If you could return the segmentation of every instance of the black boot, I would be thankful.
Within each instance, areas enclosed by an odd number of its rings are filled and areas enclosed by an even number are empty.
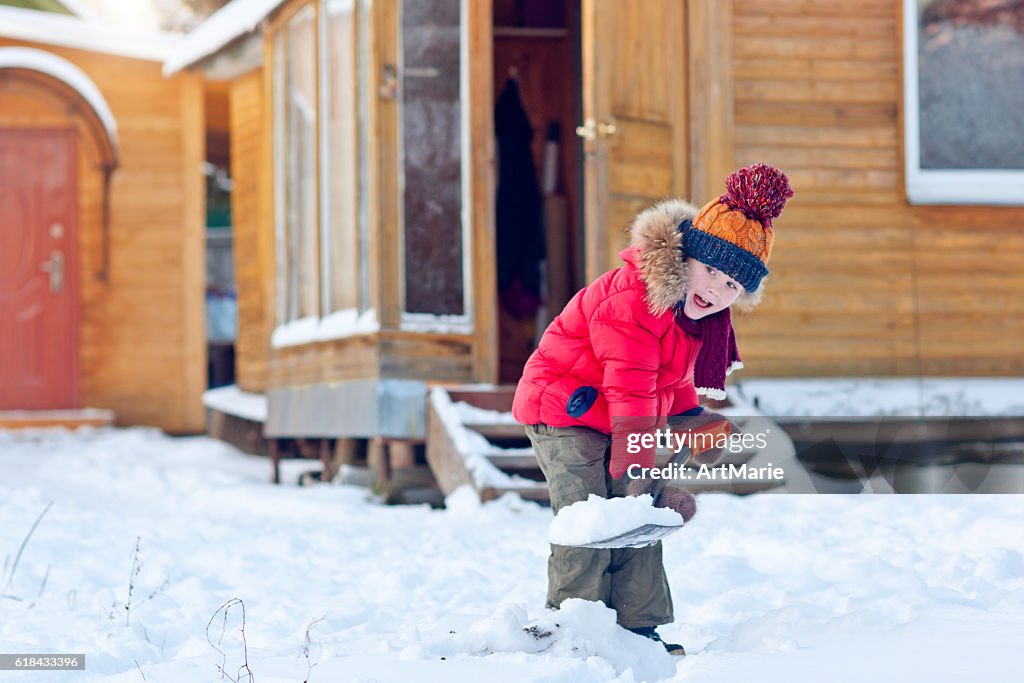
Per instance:
[[[678,644],[664,642],[657,632],[655,627],[639,627],[626,629],[632,632],[655,641],[663,645],[668,654],[676,656],[685,656],[685,650],[683,646]]]

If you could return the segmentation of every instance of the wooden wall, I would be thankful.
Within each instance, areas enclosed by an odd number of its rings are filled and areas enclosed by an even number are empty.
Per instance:
[[[733,162],[737,166],[763,160],[787,170],[796,194],[778,224],[765,300],[753,315],[736,321],[747,375],[803,376],[848,375],[1004,375],[1024,372],[1024,270],[1024,208],[910,206],[904,196],[903,175],[901,3],[890,0],[863,0],[853,3],[830,0],[732,0],[731,72],[734,111]]]
[[[262,208],[270,200],[265,195],[271,191],[264,166],[269,163],[270,155],[266,146],[265,123],[264,70],[257,69],[231,81],[229,107],[231,142],[233,240],[236,286],[238,297],[238,336],[236,342],[236,382],[243,391],[263,393],[267,385],[267,367],[272,324],[274,241],[272,215],[268,215]]]
[[[53,53],[76,64],[94,81],[114,113],[120,139],[121,167],[112,175],[109,282],[97,277],[101,267],[102,173],[96,168],[97,152],[65,101],[41,91],[21,91],[10,78],[0,88],[0,127],[79,127],[79,257],[80,261],[82,405],[115,410],[118,424],[154,425],[170,432],[197,432],[203,429],[202,393],[206,387],[206,352],[204,319],[203,122],[201,81],[197,75],[183,74],[165,81],[159,63],[0,39],[0,46],[23,45]]]

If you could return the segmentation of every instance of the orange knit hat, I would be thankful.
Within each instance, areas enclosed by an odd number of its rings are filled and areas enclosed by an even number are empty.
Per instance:
[[[727,192],[704,206],[689,225],[685,222],[679,227],[683,232],[683,247],[685,254],[714,267],[734,278],[749,292],[755,291],[768,271],[766,265],[770,255],[774,239],[773,219],[779,216],[788,199],[794,195],[788,180],[783,172],[767,164],[757,163],[731,173],[726,180]]]

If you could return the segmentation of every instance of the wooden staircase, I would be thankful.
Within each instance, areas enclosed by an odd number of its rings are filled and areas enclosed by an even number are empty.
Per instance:
[[[428,394],[426,459],[439,486],[446,495],[463,485],[470,485],[485,502],[510,492],[531,500],[546,501],[548,497],[547,486],[522,426],[513,421],[510,414],[515,387],[511,386],[467,385],[455,387],[433,387]]]

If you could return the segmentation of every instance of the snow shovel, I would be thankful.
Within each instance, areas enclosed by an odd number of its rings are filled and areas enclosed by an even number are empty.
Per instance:
[[[622,532],[608,538],[577,545],[573,547],[600,549],[633,548],[643,547],[654,543],[682,528],[684,523],[681,516],[678,523],[669,525],[664,524],[646,523],[628,531]],[[673,456],[668,465],[680,462],[680,470],[686,466],[692,457],[692,452],[689,446],[685,446]],[[652,506],[657,503],[666,485],[667,479],[658,480],[657,489],[653,494]]]

